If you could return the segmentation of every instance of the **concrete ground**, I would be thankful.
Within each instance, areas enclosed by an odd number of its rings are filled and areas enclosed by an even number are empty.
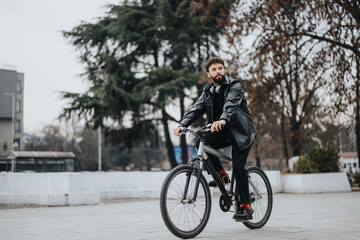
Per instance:
[[[47,239],[134,239],[138,240],[145,239],[178,239],[168,231],[162,220],[159,207],[159,200],[122,200],[98,205],[62,207],[47,207],[4,209],[0,210],[0,240],[21,239]],[[218,197],[213,198],[212,211],[209,222],[204,230],[196,239],[316,239],[339,239],[343,240],[354,239],[360,239],[360,192],[346,193],[312,194],[305,195],[297,194],[274,194],[274,206],[270,220],[262,229],[250,230],[243,225],[232,220],[232,213],[223,213],[218,206]]]

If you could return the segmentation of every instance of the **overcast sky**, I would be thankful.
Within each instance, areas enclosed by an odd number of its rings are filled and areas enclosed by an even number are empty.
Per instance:
[[[59,91],[83,92],[86,90],[86,84],[77,76],[83,72],[83,66],[79,63],[75,49],[62,37],[61,30],[70,30],[82,21],[90,21],[94,18],[104,15],[106,10],[105,5],[109,3],[116,3],[120,1],[110,0],[30,0],[0,0],[0,7],[0,68],[11,69],[24,73],[24,130],[28,133],[35,133],[47,124],[55,123],[54,121],[66,104],[59,96]]]

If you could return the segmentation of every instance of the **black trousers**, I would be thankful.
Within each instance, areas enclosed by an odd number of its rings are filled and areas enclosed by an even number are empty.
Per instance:
[[[232,145],[232,158],[233,172],[236,182],[236,187],[240,195],[241,203],[249,203],[249,192],[248,173],[245,167],[248,155],[251,149],[251,146],[245,149],[240,150],[238,145],[232,134],[229,129],[225,126],[221,131],[217,132],[207,132],[204,136],[205,144],[213,148],[218,149],[224,148]],[[220,160],[215,156],[208,153],[211,162],[214,166],[216,171],[220,172],[223,168],[220,163]],[[199,146],[199,140],[196,145]]]

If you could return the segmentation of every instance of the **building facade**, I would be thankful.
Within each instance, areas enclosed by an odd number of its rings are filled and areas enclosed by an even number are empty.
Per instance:
[[[341,171],[344,171],[351,174],[358,173],[360,172],[358,156],[357,152],[344,152],[342,153],[341,154],[340,161],[340,165]]]
[[[23,150],[23,140],[24,132],[23,128],[24,114],[24,74],[13,70],[0,69],[0,156],[4,156],[9,154],[12,150],[19,151]]]

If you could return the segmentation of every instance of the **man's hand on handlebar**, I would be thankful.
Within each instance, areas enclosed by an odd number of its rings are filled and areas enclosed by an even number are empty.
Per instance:
[[[174,133],[176,136],[180,136],[181,134],[180,133],[183,127],[182,126],[178,126],[178,127],[174,129]]]
[[[213,131],[220,132],[218,131],[222,130],[223,126],[227,125],[226,124],[226,121],[224,120],[218,120],[220,121],[216,121],[212,123],[211,128],[211,132],[215,132]]]

